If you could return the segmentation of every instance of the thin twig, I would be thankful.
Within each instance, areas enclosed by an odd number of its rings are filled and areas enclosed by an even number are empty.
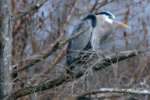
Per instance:
[[[39,0],[35,3],[37,4],[35,4],[30,7],[26,8],[26,10],[25,11],[14,16],[13,15],[14,19],[14,20],[19,19],[23,17],[32,12],[35,12],[45,4],[48,0]]]
[[[100,88],[100,89],[88,92],[84,93],[77,97],[89,96],[90,95],[94,95],[102,93],[117,93],[130,94],[144,95],[150,95],[150,90],[148,89],[143,89],[139,88],[141,89],[137,88],[138,89],[130,88],[125,89],[127,88]]]
[[[26,60],[28,61],[20,62],[21,63],[25,63],[24,67],[23,65],[22,68],[16,69],[12,72],[12,75],[16,75],[15,74],[24,70],[31,67],[39,62],[43,61],[45,59],[53,53],[57,51],[57,50],[61,48],[65,45],[70,41],[83,33],[84,33],[85,29],[83,32],[83,30],[77,33],[73,36],[67,39],[62,39],[64,40],[60,39],[63,37],[58,38],[53,44],[51,44],[50,48],[49,48],[45,51],[40,54],[41,55],[36,58],[31,60],[32,59]],[[20,65],[19,63],[18,66]]]

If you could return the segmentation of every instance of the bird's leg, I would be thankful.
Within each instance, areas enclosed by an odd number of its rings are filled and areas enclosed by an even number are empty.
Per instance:
[[[67,66],[65,72],[66,70],[66,77],[70,79],[73,79],[74,77],[73,67]]]

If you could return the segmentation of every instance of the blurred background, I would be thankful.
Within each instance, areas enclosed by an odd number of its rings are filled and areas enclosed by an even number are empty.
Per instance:
[[[132,50],[137,49],[137,50],[149,48],[150,38],[149,39],[150,23],[150,1],[148,0],[44,0],[12,0],[12,10],[14,17],[27,11],[34,5],[38,5],[42,2],[44,2],[40,7],[30,11],[30,13],[20,17],[14,21],[13,28],[13,34],[12,63],[17,69],[21,68],[27,63],[19,63],[22,61],[26,61],[26,59],[36,59],[36,57],[42,55],[41,52],[44,52],[54,44],[60,37],[68,38],[76,25],[78,25],[79,21],[88,14],[103,11],[110,11],[116,16],[116,20],[121,21],[129,25],[129,28],[124,30],[115,30],[112,34],[113,39],[108,46],[104,46],[104,51],[107,50],[111,51],[111,53],[116,53],[120,51]],[[108,68],[95,72],[89,70],[82,77],[78,79],[74,79],[73,81],[64,83],[59,86],[43,91],[26,96],[19,99],[20,100],[68,100],[64,97],[71,96],[76,96],[84,92],[90,91],[101,88],[143,88],[150,89],[150,74],[149,67],[150,63],[149,58],[149,52],[145,52],[135,57],[130,58],[126,60],[112,64]],[[66,59],[64,51],[66,46],[62,47],[64,48],[58,50],[40,62],[18,73],[18,74],[13,80],[13,89],[16,90],[20,89],[24,87],[33,86],[53,79],[65,72],[65,61]],[[106,95],[102,94],[94,96],[92,100],[150,100],[150,96],[123,94],[119,94],[115,93],[109,94]],[[59,60],[55,59],[60,55],[62,56]],[[82,64],[88,66],[88,62]],[[51,68],[51,64],[56,65]]]

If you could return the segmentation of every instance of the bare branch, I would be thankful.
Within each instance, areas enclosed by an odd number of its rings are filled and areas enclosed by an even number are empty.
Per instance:
[[[50,72],[48,71],[51,71],[55,66],[55,65],[59,63],[65,55],[66,53],[67,45],[65,46],[64,47],[60,52],[54,59],[51,64],[48,68],[48,70],[46,70],[43,74],[42,72],[42,76],[44,73],[44,75],[48,73]]]
[[[68,76],[67,78],[66,73],[64,73],[64,74],[57,78],[53,80],[48,81],[44,83],[42,83],[36,86],[28,87],[21,89],[16,92],[13,93],[14,97],[18,98],[23,96],[37,92],[42,91],[53,88],[62,84],[68,81],[72,81],[73,79],[68,80]],[[145,50],[138,50],[140,51],[135,50],[125,51],[121,52],[116,55],[115,54],[109,57],[107,57],[103,59],[94,66],[93,67],[94,70],[92,71],[99,71],[103,68],[105,68],[112,64],[112,63],[109,62],[112,61],[114,63],[116,63],[130,58],[138,55],[145,52],[146,51],[147,51],[147,49]],[[81,74],[79,75],[75,75],[74,74],[75,78],[79,78],[84,75],[84,72],[86,71],[81,70],[81,71],[76,74]]]
[[[36,4],[35,4],[30,7],[26,8],[26,10],[22,13],[18,14],[14,16],[15,18],[14,17],[15,20],[20,18],[32,12],[35,12],[36,11],[48,1],[46,0],[38,0]]]
[[[104,0],[99,3],[97,5],[93,10],[94,11],[97,13],[98,13],[98,10],[102,7],[116,0],[110,0],[112,1],[106,0]]]
[[[61,76],[53,80],[50,80],[44,83],[42,83],[36,86],[27,87],[19,90],[14,93],[9,97],[11,98],[12,97],[17,98],[30,94],[37,92],[46,90],[54,87],[58,86],[67,81],[67,79],[65,75],[61,75]]]
[[[24,67],[23,65],[22,68],[18,69],[16,69],[12,72],[12,76],[19,72],[20,72],[30,67],[31,67],[39,62],[43,61],[45,59],[53,53],[57,51],[57,49],[59,49],[66,45],[67,43],[81,34],[86,30],[82,31],[84,30],[81,31],[77,33],[75,33],[77,34],[67,39],[61,39],[64,38],[60,36],[53,44],[51,44],[50,48],[49,48],[45,51],[39,54],[39,56],[38,56],[34,59],[30,60],[32,59],[29,59],[25,61],[22,62],[22,60],[20,63],[25,63]],[[17,65],[19,66],[20,64]]]
[[[136,56],[140,54],[145,52],[141,51],[133,50],[128,50],[130,51],[123,51],[117,54],[114,54],[107,56],[103,59],[94,65],[93,69],[95,70],[99,70],[104,68],[107,67],[107,66],[112,64],[113,63],[117,63],[115,62],[120,61]]]
[[[127,89],[123,88],[101,88],[97,90],[84,93],[77,97],[82,97],[90,95],[94,95],[102,93],[117,93],[130,94],[144,95],[150,95],[150,90],[148,89],[143,89],[139,88],[141,89],[136,88],[138,89],[130,88]]]

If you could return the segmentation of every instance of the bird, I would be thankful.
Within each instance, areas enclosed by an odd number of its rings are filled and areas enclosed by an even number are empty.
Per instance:
[[[80,55],[81,55],[81,51],[85,51],[91,49],[91,50],[96,52],[101,51],[101,47],[104,40],[105,41],[110,34],[111,34],[113,30],[120,28],[128,28],[128,25],[122,22],[117,21],[115,20],[116,18],[114,14],[113,14],[109,11],[101,11],[101,12],[93,14],[89,14],[82,19],[81,20],[81,21],[74,29],[71,35],[72,36],[76,35],[79,31],[81,33],[74,38],[69,41],[66,56],[67,54],[66,60],[67,60],[66,62],[68,66],[73,66],[74,63],[78,61],[79,61]]]

